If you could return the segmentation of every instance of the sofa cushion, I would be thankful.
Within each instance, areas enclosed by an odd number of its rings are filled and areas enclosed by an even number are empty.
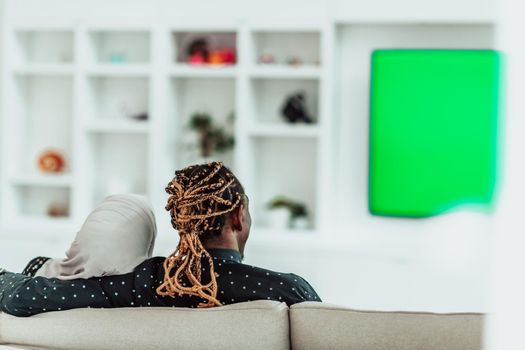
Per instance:
[[[440,314],[415,312],[391,312],[359,311],[326,304],[311,302],[307,302],[293,305],[290,309],[290,325],[292,349],[348,349],[371,350],[393,350],[397,349],[410,350],[443,350],[472,350],[481,348],[483,315],[472,313]]]
[[[272,301],[254,301],[214,308],[204,309],[174,308],[130,308],[108,309],[81,309],[41,314],[27,318],[19,318],[0,313],[0,344],[22,345],[30,348],[47,349],[89,350],[167,349],[203,349],[207,348],[220,349],[289,349],[289,328],[288,309],[285,304]]]

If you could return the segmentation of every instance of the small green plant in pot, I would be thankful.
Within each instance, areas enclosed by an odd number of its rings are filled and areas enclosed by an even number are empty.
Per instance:
[[[270,225],[274,228],[282,229],[286,228],[303,229],[308,227],[308,212],[306,206],[299,202],[295,201],[283,196],[278,196],[269,202],[267,206],[270,212]]]

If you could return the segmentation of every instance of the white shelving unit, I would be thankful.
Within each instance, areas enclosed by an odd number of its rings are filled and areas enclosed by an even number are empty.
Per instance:
[[[331,25],[300,27],[251,26],[237,22],[214,24],[208,21],[199,26],[180,23],[142,23],[136,26],[103,23],[75,22],[62,24],[41,22],[28,27],[25,22],[8,21],[5,34],[7,52],[15,52],[4,61],[4,110],[2,184],[3,202],[1,206],[2,222],[6,229],[24,230],[25,226],[38,224],[40,230],[75,230],[97,202],[110,193],[129,192],[146,194],[155,205],[161,228],[170,227],[163,209],[165,198],[164,188],[175,170],[202,160],[195,147],[195,134],[188,129],[189,120],[195,112],[209,113],[217,124],[230,128],[235,137],[234,150],[211,157],[222,161],[234,170],[245,185],[251,199],[255,233],[260,239],[269,233],[286,235],[288,230],[272,230],[266,204],[275,196],[282,195],[304,202],[308,208],[310,225],[306,230],[290,232],[291,238],[317,234],[323,219],[324,200],[320,189],[329,157],[321,157],[328,144],[331,122],[327,97],[333,30]],[[186,64],[188,43],[197,38],[206,38],[211,48],[229,47],[236,53],[236,62],[227,66]],[[285,122],[280,111],[286,97],[299,91],[304,92],[314,124],[290,124]],[[48,148],[57,149],[66,157],[66,172],[57,175],[40,173],[36,165],[38,154]],[[67,206],[69,215],[64,218],[46,217],[47,206],[57,201]],[[274,53],[276,63],[260,64],[257,58],[264,53]],[[286,62],[294,54],[302,58],[303,64],[295,66]],[[292,44],[299,42],[302,51],[295,52]]]
[[[291,239],[297,243],[321,235],[330,235],[329,230],[319,230],[328,226],[326,214],[330,203],[324,192],[323,177],[330,174],[332,166],[328,152],[332,129],[329,89],[332,83],[333,39],[333,27],[329,24],[310,26],[297,23],[281,25],[277,23],[267,24],[253,23],[245,33],[243,56],[247,57],[246,67],[240,99],[246,103],[239,107],[245,116],[238,130],[242,133],[241,147],[248,152],[239,152],[239,163],[245,166],[241,173],[253,198],[251,202],[255,228],[254,241],[259,242]],[[280,194],[305,204],[309,213],[309,225],[306,229],[289,232],[273,228],[267,205],[270,200]],[[285,122],[281,115],[284,99],[298,92],[304,93],[307,107],[313,120],[313,124],[290,124]],[[274,59],[274,63],[261,63],[260,56],[270,54]],[[288,64],[292,58],[300,58],[302,63],[298,65]]]

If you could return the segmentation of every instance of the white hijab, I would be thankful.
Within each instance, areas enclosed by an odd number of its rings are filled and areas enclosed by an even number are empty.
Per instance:
[[[122,194],[109,196],[90,213],[67,252],[65,259],[50,259],[37,271],[36,276],[69,280],[80,278],[125,274],[131,272],[134,268],[152,255],[157,232],[155,218],[151,206],[145,198],[139,195]]]

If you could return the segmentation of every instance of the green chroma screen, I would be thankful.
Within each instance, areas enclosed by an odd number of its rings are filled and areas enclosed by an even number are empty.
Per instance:
[[[489,50],[408,50],[377,50],[372,55],[370,123],[369,207],[371,214],[391,216],[425,217],[439,214],[459,206],[468,204],[491,208],[495,191],[497,167],[498,119],[500,107],[500,81],[502,58],[498,52]]]

